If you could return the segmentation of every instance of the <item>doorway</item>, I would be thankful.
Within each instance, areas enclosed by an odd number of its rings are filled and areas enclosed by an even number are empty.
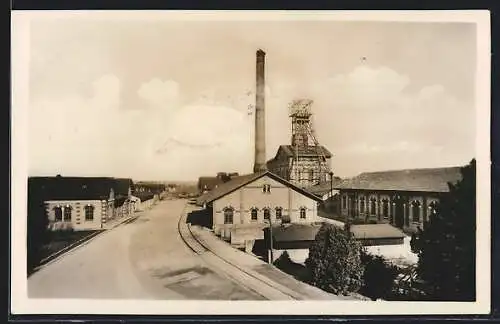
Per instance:
[[[399,228],[403,228],[404,226],[404,208],[403,199],[398,195],[393,198],[394,206],[395,206],[394,215],[394,222],[395,226]]]
[[[348,212],[349,218],[353,219],[355,216],[355,201],[356,203],[354,196],[352,195],[353,196],[349,196],[349,205]]]

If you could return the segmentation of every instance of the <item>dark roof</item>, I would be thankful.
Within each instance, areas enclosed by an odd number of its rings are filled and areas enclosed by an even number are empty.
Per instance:
[[[273,240],[277,242],[303,241],[311,241],[315,240],[316,235],[322,225],[312,224],[287,224],[285,225],[273,226]]]
[[[114,189],[115,196],[128,196],[128,194],[129,188],[134,189],[134,184],[132,180],[131,179],[121,178],[115,178],[114,181],[113,189]]]
[[[207,191],[208,190],[212,190],[213,189],[220,184],[224,183],[224,180],[219,177],[200,177],[198,181],[198,187],[200,190],[204,190],[206,186]]]
[[[36,197],[36,199],[49,200],[99,200],[108,198],[112,189],[121,196],[123,192],[127,193],[124,188],[127,183],[132,184],[131,179],[117,179],[109,177],[65,177],[58,176],[54,177],[28,177],[28,190],[30,197]]]
[[[283,225],[273,226],[273,239],[277,242],[304,241],[314,241],[316,236],[322,225],[314,224],[287,224]],[[388,224],[364,224],[362,225],[351,225],[350,230],[354,237],[359,240],[366,239],[402,238],[406,235],[400,230]]]
[[[141,191],[146,191],[155,193],[159,193],[165,190],[166,189],[166,185],[162,183],[139,182],[138,183],[137,181],[134,185],[134,192]]]
[[[388,224],[363,224],[359,225],[351,225],[350,230],[354,235],[357,239],[370,239],[393,238],[404,238],[405,234],[399,229],[395,227]]]
[[[333,189],[334,189],[342,183],[342,180],[338,178],[333,178],[333,183],[327,182],[322,183],[308,188],[306,189],[311,193],[321,197],[326,194],[329,193],[333,185]]]
[[[331,158],[332,156],[331,152],[323,146],[314,146],[310,145],[303,147],[299,147],[297,152],[299,157],[314,156],[318,156],[323,155],[327,158]],[[270,161],[274,160],[278,158],[281,152],[283,152],[285,156],[289,157],[293,157],[295,154],[295,147],[291,145],[280,145],[277,152],[276,156],[272,159]]]
[[[279,182],[310,198],[320,202],[321,199],[307,191],[298,187],[287,181],[279,177],[273,173],[269,171],[262,171],[260,172],[239,176],[233,178],[229,181],[219,185],[219,186],[211,191],[204,194],[197,199],[197,204],[202,205],[206,203],[209,203],[234,191],[264,176],[268,176],[274,180]]]
[[[444,168],[412,169],[377,172],[363,173],[356,177],[345,180],[335,188],[338,189],[380,190],[416,191],[414,192],[449,192],[448,182],[455,183],[461,179],[460,167],[448,167]]]
[[[142,202],[153,199],[154,198],[154,194],[149,192],[137,192],[132,195],[140,199],[141,201]]]

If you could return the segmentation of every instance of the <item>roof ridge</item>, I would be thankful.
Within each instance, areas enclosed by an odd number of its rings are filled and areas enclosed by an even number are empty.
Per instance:
[[[429,167],[415,168],[395,169],[384,170],[376,171],[368,171],[360,173],[359,175],[366,174],[384,173],[393,172],[417,171],[425,171],[436,170],[455,169],[463,167],[461,166],[450,166],[446,167]],[[356,177],[357,176],[353,176],[352,178]]]

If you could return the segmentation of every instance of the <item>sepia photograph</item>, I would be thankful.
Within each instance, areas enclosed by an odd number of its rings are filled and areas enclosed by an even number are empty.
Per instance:
[[[13,313],[26,314],[472,314],[489,313],[490,304],[490,13],[483,11],[430,12],[186,11],[103,11],[12,12],[12,139],[11,288]]]

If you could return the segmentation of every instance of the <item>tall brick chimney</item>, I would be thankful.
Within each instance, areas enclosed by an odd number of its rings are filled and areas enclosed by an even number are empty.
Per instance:
[[[265,57],[266,53],[260,49],[256,53],[256,97],[255,120],[255,153],[254,172],[264,171],[267,170],[266,160],[265,127]]]

